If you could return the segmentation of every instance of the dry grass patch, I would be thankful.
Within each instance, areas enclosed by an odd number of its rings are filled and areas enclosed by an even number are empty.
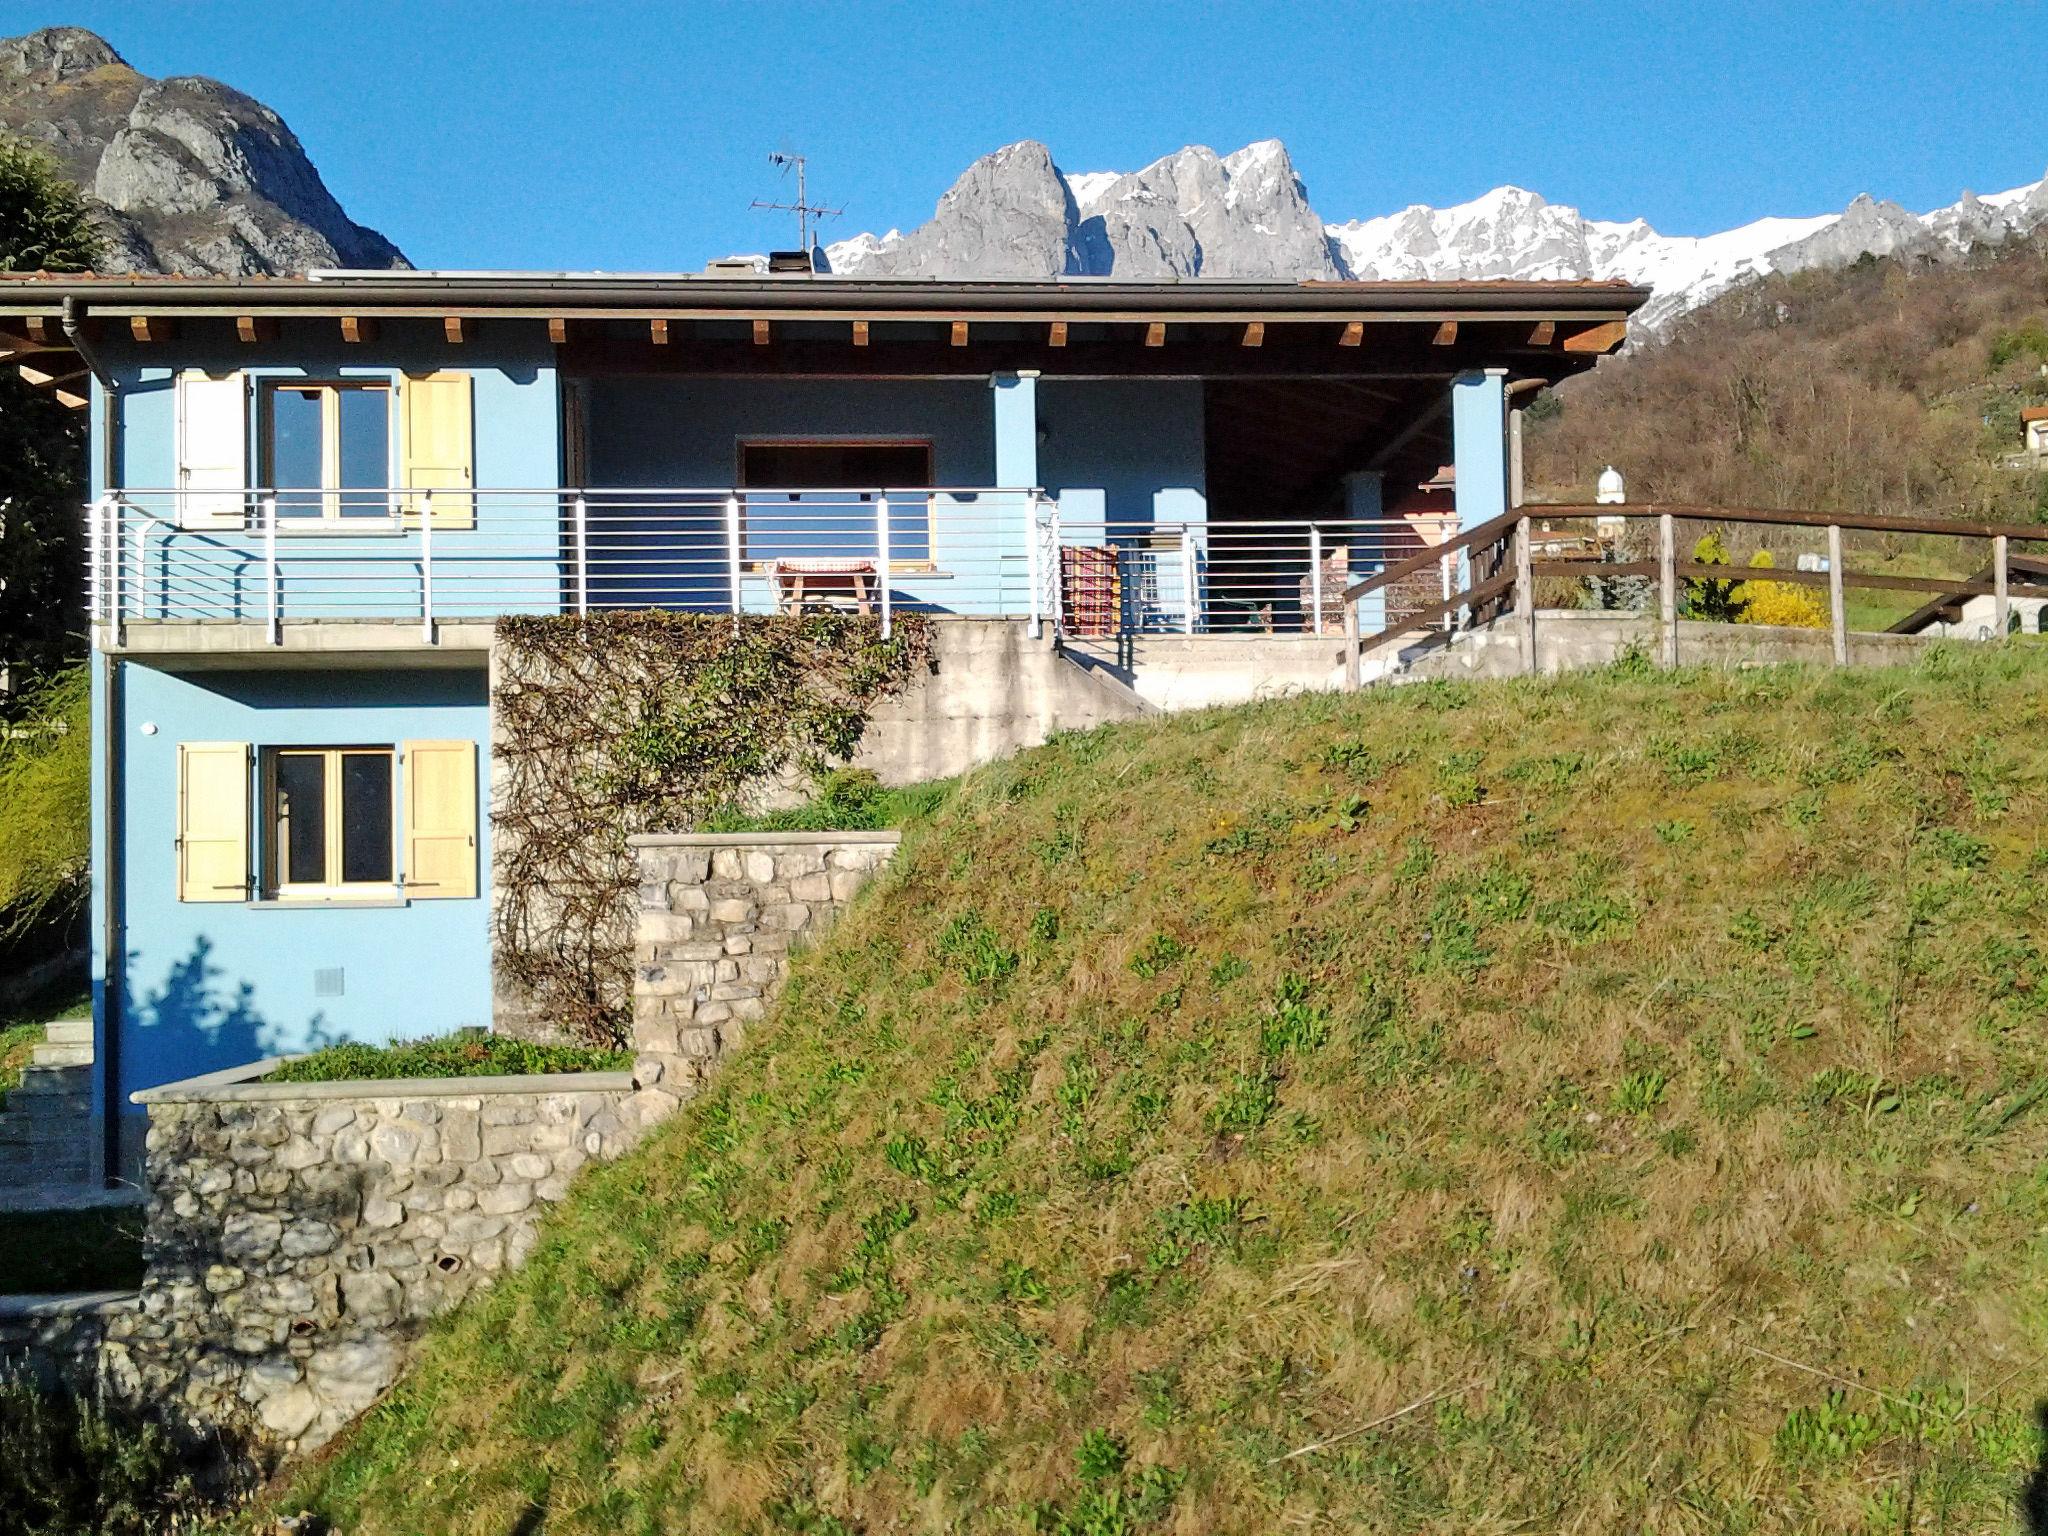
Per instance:
[[[1908,672],[1637,675],[1311,698],[1072,735],[977,774],[908,834],[898,863],[797,968],[779,1012],[710,1091],[634,1157],[586,1178],[524,1270],[465,1305],[392,1398],[290,1495],[353,1532],[1571,1530],[2003,1531],[2038,1448],[2031,1418],[2048,1352],[2048,654],[1942,651]]]

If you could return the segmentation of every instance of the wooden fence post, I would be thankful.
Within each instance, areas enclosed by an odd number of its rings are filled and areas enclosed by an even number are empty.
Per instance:
[[[2008,537],[2002,533],[1993,537],[1994,602],[1993,639],[2003,639],[2008,631],[2010,608],[2008,585]]]
[[[1514,546],[1515,572],[1515,606],[1523,672],[1532,675],[1537,671],[1536,625],[1533,586],[1531,535],[1531,519],[1525,515],[1516,522]]]
[[[1828,528],[1829,593],[1834,663],[1839,666],[1847,664],[1848,659],[1842,531],[1840,525],[1831,523]]]
[[[1675,539],[1674,517],[1670,512],[1659,514],[1660,619],[1663,663],[1674,668],[1678,665],[1678,638]]]
[[[1358,691],[1362,683],[1361,628],[1358,599],[1347,597],[1343,598],[1345,625],[1345,686],[1348,691]]]

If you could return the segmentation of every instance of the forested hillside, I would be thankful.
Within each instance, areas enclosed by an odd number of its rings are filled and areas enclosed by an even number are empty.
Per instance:
[[[1585,502],[1604,464],[1623,469],[1631,499],[2032,521],[2048,516],[2048,477],[2004,463],[2021,447],[2020,411],[2048,400],[2048,242],[2030,238],[1985,250],[1959,262],[1867,257],[1844,269],[1771,277],[1729,293],[1678,322],[1666,338],[1606,362],[1532,407],[1526,458],[1532,498]]]

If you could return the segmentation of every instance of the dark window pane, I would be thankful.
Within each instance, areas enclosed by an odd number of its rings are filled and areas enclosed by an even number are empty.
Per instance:
[[[322,405],[319,391],[276,388],[271,393],[269,460],[271,483],[280,490],[307,489],[317,490],[321,484],[322,454]],[[278,506],[279,516],[320,516],[320,499],[316,496],[280,494]]]
[[[384,882],[393,879],[391,759],[386,753],[346,753],[342,755],[342,879],[346,882]]]
[[[931,450],[928,444],[794,443],[750,443],[743,447],[742,472],[745,485],[786,489],[922,487],[931,484]]]
[[[318,754],[280,754],[275,765],[278,800],[278,834],[281,880],[288,884],[325,884],[325,764]]]
[[[381,490],[389,484],[389,395],[383,388],[350,388],[339,391],[340,449],[340,488]],[[340,511],[343,516],[388,516],[388,499],[382,495],[342,496]]]

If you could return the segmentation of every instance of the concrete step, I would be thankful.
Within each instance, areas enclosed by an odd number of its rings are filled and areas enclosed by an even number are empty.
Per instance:
[[[91,1075],[90,1066],[76,1064],[32,1065],[25,1068],[19,1085],[7,1092],[10,1103],[17,1097],[35,1098],[40,1096],[86,1094],[90,1091]]]
[[[46,1043],[32,1047],[31,1064],[41,1067],[90,1066],[94,1060],[93,1046],[89,1043]]]
[[[92,1046],[93,1040],[93,1020],[86,1018],[53,1021],[45,1026],[45,1040],[51,1044]]]

